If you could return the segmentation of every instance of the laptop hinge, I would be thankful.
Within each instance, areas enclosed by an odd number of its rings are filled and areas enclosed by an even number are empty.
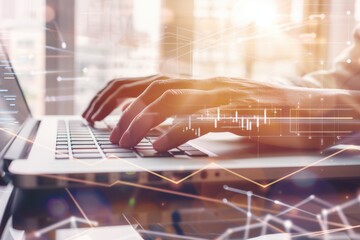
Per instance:
[[[4,167],[8,168],[7,167],[11,160],[25,158],[32,145],[32,141],[35,134],[35,131],[38,129],[40,121],[31,118],[27,120],[20,132],[19,132],[17,137],[15,138],[6,152],[3,158],[5,162],[4,163]]]

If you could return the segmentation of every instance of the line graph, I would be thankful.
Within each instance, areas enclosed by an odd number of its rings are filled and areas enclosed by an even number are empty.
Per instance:
[[[359,234],[353,231],[360,228],[360,224],[351,225],[344,211],[345,209],[358,206],[360,200],[359,196],[355,198],[337,205],[334,205],[327,201],[314,195],[311,195],[298,203],[290,203],[261,196],[248,191],[227,186],[223,187],[225,191],[230,191],[247,197],[247,204],[236,203],[226,199],[221,200],[174,191],[155,188],[143,185],[124,183],[126,185],[178,195],[216,203],[225,205],[246,216],[247,218],[247,224],[236,227],[229,227],[221,234],[214,239],[219,240],[224,240],[236,233],[244,233],[244,239],[249,239],[250,233],[255,233],[260,236],[273,236],[271,229],[278,233],[284,234],[288,234],[289,239],[297,239],[303,237],[309,237],[315,239],[348,239],[336,234],[346,232],[351,239],[357,239]],[[88,218],[85,214],[85,219],[81,219],[69,218],[39,230],[35,232],[36,236],[40,236],[45,233],[57,229],[65,224],[72,223],[76,220],[80,223],[87,223]],[[269,208],[259,208],[256,204],[252,204],[252,198],[259,198],[263,200],[282,207],[283,209],[273,207]],[[294,222],[293,219],[301,219],[313,224],[317,223],[322,230],[310,230]],[[176,235],[143,229],[137,231],[140,233],[149,233],[154,236],[175,237]],[[317,210],[310,212],[302,207],[310,203],[314,203],[318,206]],[[328,221],[327,218],[330,214],[337,214],[341,216],[339,222]],[[304,213],[308,218],[295,213],[296,211]],[[192,236],[186,236],[178,239],[192,239]],[[97,221],[92,221],[94,227],[97,227]],[[76,205],[80,212],[82,210],[80,206]],[[106,184],[96,183],[103,186]],[[70,196],[73,195],[67,191]],[[267,212],[264,216],[261,214]],[[111,187],[110,184],[105,186]],[[252,218],[255,222],[250,221]],[[77,179],[70,179],[75,181]]]

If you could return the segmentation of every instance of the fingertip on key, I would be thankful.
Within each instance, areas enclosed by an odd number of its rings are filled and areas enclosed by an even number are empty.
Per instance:
[[[167,145],[167,138],[163,136],[164,137],[161,137],[157,139],[153,142],[153,147],[156,151],[161,152],[167,151],[168,150],[167,147],[168,143]]]
[[[110,135],[110,139],[109,137],[110,142],[112,142],[114,144],[118,144],[120,139],[120,135],[119,128],[120,127],[116,126],[115,127],[112,131]]]
[[[130,133],[129,131],[125,131],[125,132],[122,136],[119,142],[119,146],[124,148],[128,148],[132,147],[131,142],[131,138]]]

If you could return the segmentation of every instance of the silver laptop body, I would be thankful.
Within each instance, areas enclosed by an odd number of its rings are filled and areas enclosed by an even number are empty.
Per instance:
[[[0,53],[1,65],[0,93],[1,119],[0,124],[1,146],[1,157],[4,163],[3,177],[10,178],[15,186],[23,188],[58,187],[68,187],[82,185],[88,185],[111,186],[118,183],[131,185],[136,184],[148,185],[192,183],[242,181],[250,182],[261,187],[266,187],[284,180],[308,178],[310,172],[312,177],[353,177],[358,176],[360,169],[360,161],[355,157],[345,157],[338,152],[322,155],[317,152],[287,150],[259,144],[255,141],[228,133],[212,133],[199,138],[166,153],[154,153],[151,149],[151,141],[157,134],[148,136],[134,149],[121,149],[108,141],[108,136],[113,122],[111,119],[100,123],[95,129],[89,126],[78,116],[46,116],[35,120],[31,115],[15,73],[3,47]]]

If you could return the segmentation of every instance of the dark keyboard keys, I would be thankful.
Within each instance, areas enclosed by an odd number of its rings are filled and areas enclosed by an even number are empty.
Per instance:
[[[99,153],[99,150],[97,149],[73,149],[72,152],[75,153]]]
[[[109,158],[135,158],[138,156],[133,152],[125,152],[123,153],[108,153],[105,155]]]
[[[138,154],[142,157],[170,157],[173,156],[169,153],[167,152],[161,153],[163,152],[158,152],[154,150],[137,150]]]
[[[72,148],[75,149],[97,149],[97,146],[95,145],[72,145]]]
[[[92,141],[72,141],[72,145],[94,145],[94,142]]]
[[[119,145],[115,144],[110,144],[112,145],[109,144],[107,145],[101,145],[101,148],[104,149],[115,149],[120,148]]]
[[[133,151],[134,150],[123,148],[115,148],[111,149],[104,149],[103,152],[106,153],[132,153]]]
[[[207,157],[208,155],[198,150],[193,150],[189,151],[185,151],[185,152],[188,156],[195,157]]]
[[[78,154],[73,154],[73,157],[79,159],[100,159],[102,158],[100,154],[94,153],[76,153]]]

